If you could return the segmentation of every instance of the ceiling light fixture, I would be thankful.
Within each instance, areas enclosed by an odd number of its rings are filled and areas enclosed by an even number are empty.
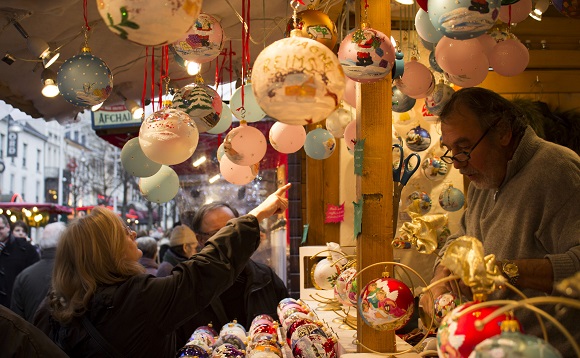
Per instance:
[[[27,46],[29,50],[36,58],[41,59],[45,68],[47,68],[54,63],[59,56],[59,53],[51,52],[49,46],[46,41],[38,37],[30,36],[18,22],[14,22],[13,24],[20,33],[27,41]]]
[[[16,58],[12,55],[8,53],[6,53],[2,59],[2,61],[9,65],[11,65],[15,62]]]
[[[534,8],[530,14],[529,15],[529,16],[538,21],[542,21],[542,16],[548,8],[550,3],[549,0],[539,0],[535,2]]]
[[[196,160],[192,163],[193,167],[198,167],[206,161],[208,159],[204,156],[202,156]]]
[[[92,106],[91,109],[92,112],[96,112],[97,111],[103,106],[104,102],[104,101],[102,102]]]
[[[126,109],[130,111],[133,119],[141,119],[144,113],[144,111],[142,107],[138,105],[136,101],[127,98],[121,93],[117,91],[117,93],[124,101],[124,102]]]
[[[55,72],[45,67],[41,75],[41,82],[43,86],[41,91],[44,97],[56,97],[59,93],[59,89],[57,85],[57,81],[56,80],[57,76]]]
[[[414,2],[414,0],[396,0],[397,3],[404,5],[412,5]]]
[[[186,62],[187,73],[190,75],[198,75],[201,69],[201,64],[191,61],[186,61],[185,64]]]
[[[215,175],[209,179],[209,183],[212,184],[218,180],[219,178],[220,180],[220,174],[217,174]]]

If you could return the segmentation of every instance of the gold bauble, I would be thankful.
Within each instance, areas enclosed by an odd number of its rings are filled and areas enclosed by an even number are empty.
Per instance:
[[[296,25],[296,29],[300,30],[299,36],[310,38],[323,44],[333,51],[337,41],[337,32],[336,25],[331,20],[328,15],[323,12],[318,10],[309,9],[297,13]],[[294,20],[290,17],[285,35],[285,37],[289,37],[290,33],[294,28]]]

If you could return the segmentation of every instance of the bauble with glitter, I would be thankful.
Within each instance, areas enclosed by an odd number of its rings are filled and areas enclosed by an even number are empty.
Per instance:
[[[195,123],[199,133],[203,133],[215,127],[220,120],[220,115],[222,111],[223,105],[222,99],[216,91],[210,87],[204,84],[192,83],[181,88],[175,93],[172,100],[171,107],[185,112]]]
[[[224,33],[220,23],[217,19],[210,15],[205,13],[201,13],[185,36],[173,43],[172,46],[180,57],[185,60],[200,63],[205,63],[213,60],[219,55],[223,47]]]
[[[322,160],[327,158],[331,156],[334,152],[336,148],[336,140],[332,134],[328,130],[321,128],[316,128],[308,133],[305,140],[304,149],[306,153],[310,158],[318,160]]]
[[[139,143],[139,138],[135,137],[125,143],[121,151],[120,159],[124,169],[131,175],[139,177],[148,177],[153,175],[158,172],[162,165],[153,161],[146,156],[142,150]]]
[[[266,153],[267,147],[267,140],[259,129],[249,126],[243,120],[239,126],[231,130],[226,136],[224,140],[224,144],[225,154],[232,163],[242,166],[249,166],[257,163],[263,158]]]
[[[447,37],[459,40],[463,40],[475,38],[483,34],[493,26],[498,18],[501,4],[501,0],[480,0],[476,1],[466,0],[428,0],[428,14],[434,28]]]
[[[303,146],[306,139],[306,132],[303,126],[290,125],[280,122],[276,122],[271,126],[269,133],[269,139],[270,143],[275,150],[281,153],[293,153],[299,150]]]
[[[310,38],[321,43],[333,51],[337,41],[337,31],[335,23],[330,18],[327,14],[321,11],[313,9],[308,9],[297,13],[296,23],[296,27],[294,27],[294,20],[291,16],[288,22],[285,36],[288,37],[293,29],[298,30],[301,37]]]
[[[139,181],[139,186],[141,194],[149,201],[154,202],[159,204],[167,202],[174,198],[179,190],[179,178],[176,172],[171,167],[164,165],[162,165],[159,171],[155,174],[149,177],[141,178]]]

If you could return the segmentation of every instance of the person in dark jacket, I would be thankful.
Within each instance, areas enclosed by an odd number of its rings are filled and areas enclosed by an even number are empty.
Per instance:
[[[107,209],[97,207],[88,215],[70,222],[57,248],[51,291],[35,315],[34,323],[54,341],[71,357],[174,357],[176,350],[175,331],[179,325],[195,315],[232,284],[244,267],[259,243],[259,221],[276,213],[285,211],[289,201],[283,196],[291,185],[287,184],[279,189],[246,215],[228,222],[226,226],[210,239],[204,249],[190,259],[177,265],[170,276],[159,278],[144,274],[145,269],[137,261],[142,256],[135,242],[135,232],[130,230],[115,213]]]
[[[254,317],[260,314],[267,314],[273,317],[277,315],[276,311],[278,303],[284,298],[289,297],[287,289],[283,282],[269,266],[254,261],[250,259],[235,280],[232,286],[215,298],[207,308],[181,326],[177,332],[178,346],[183,346],[196,328],[211,323],[218,329],[235,319],[240,324],[248,330]],[[237,210],[225,202],[214,202],[202,206],[195,215],[192,225],[202,249],[207,243],[208,238],[215,234],[230,220],[239,216]]]
[[[66,228],[65,224],[61,222],[55,222],[47,225],[44,229],[39,245],[41,249],[41,260],[25,269],[16,277],[13,288],[10,309],[32,323],[32,319],[39,305],[46,295],[50,285],[54,263],[54,259],[58,242],[62,234]]]
[[[5,357],[25,357],[29,358],[40,357],[63,358],[69,357],[41,331],[36,327],[9,309],[0,305],[0,356]]]
[[[11,235],[9,222],[6,216],[0,214],[0,273],[0,305],[8,307],[10,306],[12,290],[15,278],[20,272],[40,259],[39,255],[35,247],[24,238],[17,238]]]
[[[143,256],[139,259],[139,263],[143,265],[146,269],[146,273],[156,276],[159,264],[158,266],[156,260],[158,252],[157,241],[153,238],[147,236],[136,238],[137,247],[142,251]]]
[[[169,249],[164,253],[163,261],[160,265],[156,273],[157,277],[165,277],[171,274],[172,269],[181,262],[188,260],[191,256],[197,252],[196,248],[198,244],[195,233],[186,225],[178,225],[172,229],[171,235],[169,241]]]

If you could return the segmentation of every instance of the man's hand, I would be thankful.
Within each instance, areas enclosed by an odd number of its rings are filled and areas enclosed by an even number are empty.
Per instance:
[[[254,216],[260,221],[275,214],[283,213],[287,209],[288,205],[288,200],[286,197],[286,193],[292,185],[289,183],[279,188],[273,193],[268,196],[262,203],[248,213],[249,214]]]

